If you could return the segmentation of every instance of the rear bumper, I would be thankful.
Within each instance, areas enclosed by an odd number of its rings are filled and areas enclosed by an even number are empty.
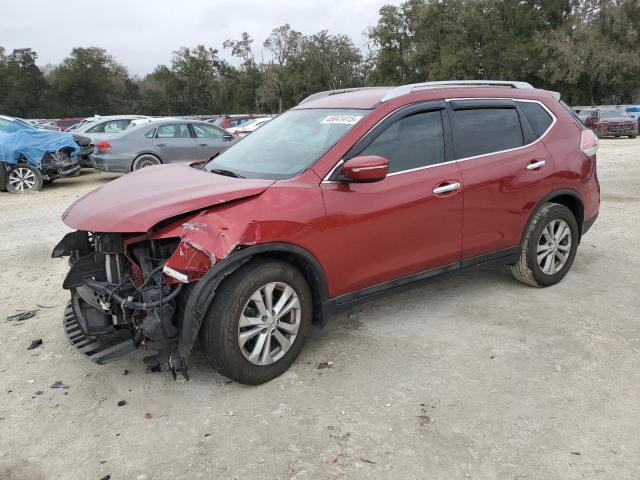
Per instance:
[[[120,158],[109,155],[101,155],[91,154],[88,163],[87,161],[88,166],[95,168],[97,170],[105,172],[126,173],[130,171],[131,167],[131,159]]]
[[[583,222],[582,233],[582,235],[586,234],[587,232],[593,225],[597,219],[598,215],[598,213],[595,214],[595,215],[588,219]]]

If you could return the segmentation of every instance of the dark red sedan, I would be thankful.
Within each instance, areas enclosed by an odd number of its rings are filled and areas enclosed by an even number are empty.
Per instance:
[[[53,256],[70,256],[71,268],[62,286],[72,294],[63,320],[69,340],[96,363],[105,363],[143,346],[159,352],[145,361],[152,370],[184,375],[194,343],[198,337],[211,364],[229,378],[251,385],[267,381],[283,373],[298,356],[313,324],[323,324],[332,312],[433,277],[488,262],[507,264],[517,280],[533,287],[548,287],[562,280],[570,270],[581,239],[599,215],[600,189],[596,172],[597,137],[572,115],[557,93],[536,89],[522,82],[452,81],[391,87],[338,90],[315,94],[199,168],[159,165],[128,174],[78,199],[63,215],[64,222],[74,229],[55,248]]]

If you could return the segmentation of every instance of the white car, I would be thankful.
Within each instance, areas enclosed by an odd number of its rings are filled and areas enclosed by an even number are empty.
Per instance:
[[[237,136],[242,137],[246,136],[260,127],[266,123],[273,119],[273,117],[264,117],[262,118],[258,118],[245,123],[241,126],[234,127],[226,129],[228,132],[232,133]]]

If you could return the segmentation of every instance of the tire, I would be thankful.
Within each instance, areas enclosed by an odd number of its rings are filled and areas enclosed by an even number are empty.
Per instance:
[[[23,164],[19,164],[11,167],[6,177],[5,187],[8,192],[16,194],[40,191],[43,185],[43,179],[42,175],[38,169],[30,165]]]
[[[286,371],[301,352],[311,327],[313,308],[311,291],[302,273],[288,263],[268,259],[251,262],[237,270],[221,284],[207,313],[200,332],[200,340],[205,354],[210,362],[220,373],[237,382],[249,385],[256,385],[272,380]],[[253,298],[265,299],[265,286],[276,284],[272,291],[273,310],[277,309],[279,296],[289,291],[290,295],[284,306],[295,303],[295,295],[299,303],[278,321],[260,314]],[[276,339],[292,340],[288,349]],[[269,354],[264,361],[266,348],[261,349],[259,345],[268,346]],[[296,324],[298,329],[292,336],[286,330],[292,330]],[[250,354],[257,351],[259,355],[250,361]],[[240,323],[241,314],[245,318],[243,327]],[[241,338],[249,338],[242,346]],[[290,286],[291,292],[284,288]]]
[[[537,211],[527,226],[521,247],[521,254],[518,262],[511,267],[512,273],[517,280],[527,285],[535,287],[548,287],[561,281],[570,269],[574,260],[579,240],[579,233],[577,221],[572,212],[565,206],[548,202]],[[559,243],[555,238],[549,240],[547,226],[561,236]],[[568,244],[566,235],[559,227],[569,228]],[[539,255],[543,255],[540,265],[538,259]],[[561,260],[564,254],[564,262]]]
[[[635,139],[637,136],[637,134],[632,134],[634,135],[629,135],[628,138],[631,139]]]
[[[142,154],[135,159],[132,165],[132,171],[138,170],[150,166],[159,165],[162,163],[159,158],[153,155],[149,154]]]

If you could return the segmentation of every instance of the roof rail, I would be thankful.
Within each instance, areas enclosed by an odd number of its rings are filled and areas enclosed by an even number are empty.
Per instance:
[[[450,86],[454,87],[465,86],[504,86],[519,89],[533,89],[534,87],[530,84],[526,82],[514,81],[492,80],[460,80],[456,81],[435,81],[411,84],[397,87],[387,93],[381,100],[381,103],[403,95],[408,94],[416,90],[427,88],[440,87],[444,88]]]
[[[375,89],[382,88],[386,87],[356,87],[352,88],[348,88],[332,90],[324,91],[313,94],[307,97],[298,104],[301,105],[307,102],[321,98],[333,95],[351,92],[363,90]]]

